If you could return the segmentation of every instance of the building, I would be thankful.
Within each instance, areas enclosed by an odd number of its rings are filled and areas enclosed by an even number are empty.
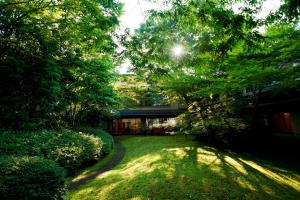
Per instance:
[[[300,94],[298,93],[291,94],[275,97],[268,99],[262,99],[258,107],[263,124],[274,134],[282,136],[300,137]]]
[[[175,119],[177,116],[185,111],[185,109],[179,107],[178,103],[174,103],[167,106],[162,106],[140,107],[120,110],[120,114],[119,118],[112,121],[111,126],[111,133],[115,135],[134,134],[160,134],[167,133],[172,134],[175,130],[176,126]]]
[[[272,91],[272,85],[263,89],[259,99],[260,99],[257,108],[251,105],[246,108],[245,112],[249,114],[253,113],[253,110],[256,110],[257,114],[256,124],[260,127],[269,132],[273,134],[281,136],[296,137],[300,137],[300,89],[289,90],[282,92],[276,93]],[[252,97],[252,92],[244,92],[244,97]]]

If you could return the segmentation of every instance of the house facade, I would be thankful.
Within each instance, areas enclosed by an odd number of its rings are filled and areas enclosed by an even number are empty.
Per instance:
[[[174,103],[167,106],[161,106],[141,107],[131,108],[120,110],[120,114],[118,119],[114,119],[111,124],[110,131],[113,135],[138,134],[162,134],[167,133],[171,134],[175,131],[176,125],[175,118],[179,115],[183,113],[185,109],[179,107],[178,103]]]
[[[296,89],[293,91],[288,91],[285,93],[281,93],[275,94],[270,91],[272,90],[265,90],[261,96],[259,103],[256,109],[258,113],[258,118],[256,122],[260,127],[265,127],[266,131],[276,135],[282,136],[293,137],[300,137],[300,89]],[[247,113],[251,114],[254,108],[250,106],[246,110]]]
[[[300,94],[299,97],[291,97],[284,99],[278,100],[280,99],[275,99],[275,101],[262,103],[259,106],[260,112],[262,113],[262,117],[264,125],[274,134],[283,136],[300,137]]]

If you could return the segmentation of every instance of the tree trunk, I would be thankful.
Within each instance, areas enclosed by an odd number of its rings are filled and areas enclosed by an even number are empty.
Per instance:
[[[72,126],[74,127],[76,123],[76,115],[77,103],[72,104],[75,106],[73,106],[72,117]]]
[[[262,90],[263,89],[259,89],[257,94],[254,93],[253,101],[253,105],[251,117],[251,122],[250,127],[252,130],[256,130],[257,128],[257,122],[256,124],[257,120],[258,112],[258,108],[260,97]]]

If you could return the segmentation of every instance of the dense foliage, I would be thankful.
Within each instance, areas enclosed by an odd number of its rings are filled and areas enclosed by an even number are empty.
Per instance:
[[[96,136],[100,138],[103,144],[101,151],[101,156],[105,156],[109,154],[112,150],[114,147],[114,140],[111,134],[108,133],[98,128],[82,127],[76,129],[83,132],[86,134],[90,134]]]
[[[79,124],[98,125],[107,118],[111,117],[117,103],[115,93],[111,85],[114,75],[114,67],[113,58],[116,46],[113,40],[114,31],[118,24],[118,18],[121,12],[122,5],[114,0],[1,0],[0,5],[0,123],[1,132],[0,136],[1,170],[1,181],[0,186],[2,199],[62,199],[64,184],[64,169],[67,175],[73,174],[80,167],[96,160],[109,151],[110,146],[105,148],[105,153],[102,152],[103,143],[99,137],[74,131],[62,130],[44,130],[44,128],[51,129],[62,126],[75,126]],[[40,131],[31,131],[36,128]]]
[[[1,0],[0,5],[0,128],[5,128],[0,135],[0,199],[63,199],[65,171],[69,176],[80,167],[98,159],[109,152],[113,147],[113,140],[111,136],[97,129],[83,128],[78,131],[27,131],[31,129],[55,128],[60,126],[97,125],[114,115],[114,111],[120,101],[126,106],[144,106],[163,105],[167,99],[184,102],[188,108],[186,113],[181,116],[181,131],[206,135],[210,138],[221,138],[255,128],[257,116],[257,108],[262,99],[285,94],[292,94],[299,89],[300,66],[300,39],[299,20],[300,4],[298,0],[284,0],[278,10],[263,18],[258,17],[265,0],[166,0],[171,5],[169,10],[150,12],[145,23],[129,38],[120,37],[125,50],[122,55],[130,59],[134,67],[135,76],[123,76],[114,89],[110,84],[114,78],[114,59],[116,47],[114,36],[122,6],[117,0]],[[251,108],[251,118],[242,117],[242,111]],[[183,49],[181,55],[171,51],[179,45]]]
[[[0,151],[1,155],[14,156],[37,156],[45,158],[56,162],[62,167],[66,170],[67,174],[71,174],[75,172],[78,168],[91,162],[99,159],[101,155],[101,151],[103,144],[100,138],[90,135],[84,134],[79,132],[63,130],[61,131],[48,131],[28,132],[22,131],[19,132],[3,131],[0,136]]]
[[[247,123],[253,130],[257,116],[257,106],[262,98],[267,92],[270,98],[277,94],[291,94],[299,88],[299,83],[297,79],[300,75],[299,63],[300,51],[300,34],[298,20],[299,3],[292,1],[286,1],[279,10],[262,19],[258,17],[264,1],[241,1],[189,0],[187,1],[171,1],[172,5],[171,9],[164,11],[153,11],[149,13],[147,20],[133,35],[122,43],[128,48],[124,55],[129,58],[133,64],[135,72],[146,79],[155,83],[170,96],[176,97],[184,101],[188,108],[185,118],[183,128],[203,134],[216,135],[222,133],[237,133],[247,128]],[[251,117],[242,121],[241,111],[245,108],[252,108]],[[289,3],[297,3],[289,15],[286,9]],[[182,50],[182,55],[177,55],[173,52],[179,45]]]
[[[109,137],[107,133],[99,131],[93,135],[76,131],[60,130],[26,131],[6,131],[2,130],[0,137],[0,178],[0,196],[4,199],[62,199],[65,192],[65,174],[69,176],[75,173],[82,167],[92,163],[98,160],[104,155],[108,154],[113,147],[113,141],[111,136]],[[105,143],[102,142],[101,138],[104,138]],[[102,148],[104,145],[105,149]]]
[[[48,0],[2,0],[0,4],[0,105],[0,126],[4,127],[34,129],[44,127],[54,127],[66,122],[74,126],[80,121],[89,123],[88,115],[95,115],[94,124],[102,118],[110,115],[111,111],[116,103],[114,91],[110,85],[113,67],[112,58],[116,46],[112,38],[113,32],[118,22],[118,17],[122,6],[113,0],[62,0],[58,1]]]
[[[114,87],[118,95],[118,98],[121,105],[126,108],[135,107],[156,106],[160,106],[168,104],[168,98],[165,92],[160,88],[151,80],[146,80],[142,77],[137,74],[127,74],[123,75],[119,75]]]
[[[36,200],[54,200],[63,199],[65,192],[65,176],[63,168],[58,166],[54,161],[49,160],[38,157],[29,157],[26,156],[22,157],[1,157],[0,162],[0,199],[13,199]]]

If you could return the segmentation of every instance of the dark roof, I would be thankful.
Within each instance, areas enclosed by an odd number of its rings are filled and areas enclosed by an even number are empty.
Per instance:
[[[186,111],[184,110],[186,109],[148,109],[150,110],[142,109],[141,110],[135,109],[129,109],[125,110],[120,110],[120,117],[176,117]]]

